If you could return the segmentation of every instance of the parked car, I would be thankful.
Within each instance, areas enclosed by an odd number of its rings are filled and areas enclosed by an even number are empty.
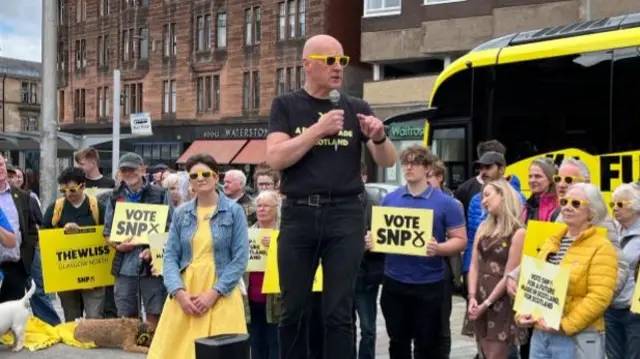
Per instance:
[[[383,201],[382,200],[387,194],[396,190],[399,186],[394,184],[380,183],[366,183],[365,188],[369,195],[379,202]]]

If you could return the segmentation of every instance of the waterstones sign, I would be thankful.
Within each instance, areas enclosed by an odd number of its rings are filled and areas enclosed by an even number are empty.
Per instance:
[[[263,139],[267,138],[268,128],[267,124],[253,124],[255,125],[221,127],[219,128],[201,130],[198,137],[201,139],[215,140],[213,139],[227,139],[231,140],[236,139]]]

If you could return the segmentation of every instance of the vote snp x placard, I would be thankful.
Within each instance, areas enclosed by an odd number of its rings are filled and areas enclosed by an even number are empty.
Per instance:
[[[371,251],[384,253],[423,256],[427,256],[426,246],[432,237],[433,217],[433,211],[428,209],[400,208],[396,207],[374,206],[372,210],[372,237],[373,243]]]

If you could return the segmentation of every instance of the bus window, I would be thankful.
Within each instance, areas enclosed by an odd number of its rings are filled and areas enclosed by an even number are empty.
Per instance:
[[[433,139],[431,149],[434,154],[438,155],[445,165],[447,170],[446,173],[448,177],[444,179],[447,186],[454,189],[467,179],[467,162],[466,155],[467,151],[466,146],[467,141],[466,134],[466,127],[456,127],[452,128],[433,129]]]
[[[538,153],[573,147],[582,148],[593,154],[606,153],[609,149],[610,89],[610,77],[613,54],[609,51],[572,55],[499,65],[495,67],[496,79],[493,108],[492,134],[507,146],[507,162],[534,155],[517,151],[534,150]]]
[[[613,90],[612,104],[613,152],[635,150],[640,149],[640,138],[637,133],[640,133],[640,47],[618,49],[614,51]]]

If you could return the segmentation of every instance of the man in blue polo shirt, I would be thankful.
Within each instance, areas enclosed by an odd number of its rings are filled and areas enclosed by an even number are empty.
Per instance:
[[[432,209],[434,213],[433,226],[433,237],[427,246],[427,256],[387,255],[381,298],[381,308],[383,313],[390,342],[389,347],[390,359],[404,359],[417,358],[443,359],[448,358],[448,353],[442,353],[439,344],[442,327],[442,312],[445,301],[445,262],[443,257],[459,255],[467,243],[464,215],[462,210],[453,198],[428,184],[427,175],[438,158],[427,149],[420,146],[411,146],[403,151],[400,158],[407,185],[387,195],[382,202],[382,206],[409,208]],[[412,341],[415,349],[412,356]]]

